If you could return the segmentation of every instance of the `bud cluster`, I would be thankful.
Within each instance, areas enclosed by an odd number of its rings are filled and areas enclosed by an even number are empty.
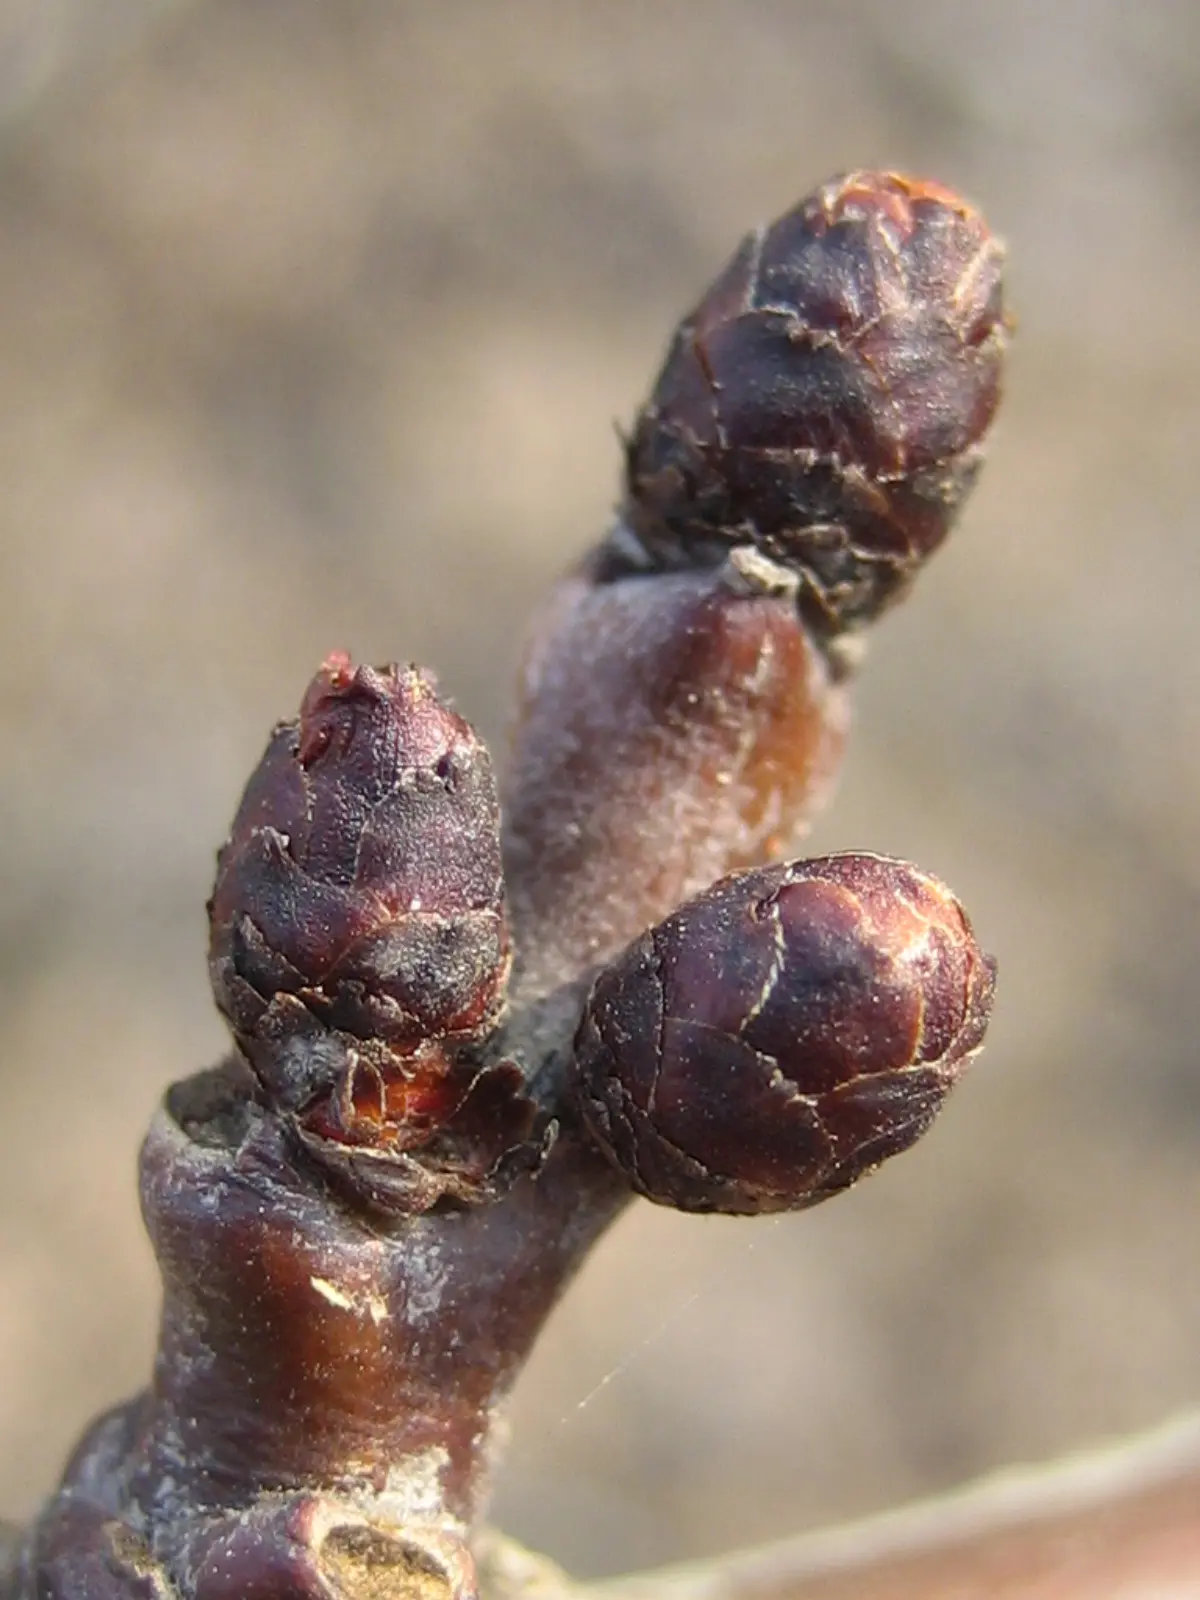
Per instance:
[[[236,1048],[222,1064],[171,1088],[143,1146],[141,1193],[164,1293],[153,1388],[93,1426],[22,1547],[0,1600],[283,1600],[284,1596],[477,1600],[472,1551],[502,1404],[550,1309],[591,1246],[636,1193],[684,1210],[753,1214],[815,1205],[914,1143],[984,1039],[995,973],[951,892],[909,864],[866,852],[779,862],[830,788],[843,749],[853,651],[838,640],[899,594],[946,531],[973,477],[996,399],[1004,334],[998,250],[975,211],[933,184],[861,172],[828,184],[777,223],[753,235],[679,331],[628,446],[622,522],[560,585],[532,629],[502,812],[487,748],[420,669],[325,660],[293,719],[274,729],[219,855],[210,909],[210,979]]]

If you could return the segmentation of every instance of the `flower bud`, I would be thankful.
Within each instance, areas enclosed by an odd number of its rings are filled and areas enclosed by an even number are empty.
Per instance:
[[[478,1069],[455,1069],[458,1056],[493,1032],[503,1007],[510,956],[503,906],[497,798],[489,754],[468,724],[437,697],[432,679],[416,669],[355,667],[341,654],[328,658],[305,694],[298,720],[278,726],[247,788],[220,858],[210,910],[210,968],[216,1000],[271,1101],[330,1140],[404,1150],[434,1134],[463,1104]]]
[[[994,984],[994,962],[980,951],[961,906],[942,884],[903,862],[871,854],[843,854],[745,872],[725,879],[638,939],[594,983],[576,1041],[574,1085],[578,1106],[595,1141],[641,1195],[679,1209],[747,1214],[808,1207],[845,1188],[922,1135],[985,1033]]]
[[[826,638],[870,619],[905,589],[920,564],[944,538],[979,469],[982,441],[996,409],[1006,332],[1000,277],[1002,251],[976,210],[942,187],[888,173],[857,172],[832,180],[775,223],[751,235],[678,331],[628,445],[626,523],[650,566],[710,565],[733,544],[749,542],[802,577],[800,608],[813,629]]]

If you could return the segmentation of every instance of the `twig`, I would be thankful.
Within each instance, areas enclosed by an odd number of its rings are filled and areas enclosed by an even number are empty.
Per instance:
[[[152,1388],[91,1426],[23,1545],[8,1593],[29,1600],[472,1597],[499,1411],[549,1310],[598,1236],[636,1193],[682,1209],[752,1213],[817,1204],[916,1141],[983,1040],[995,973],[952,894],[914,866],[868,853],[779,862],[833,781],[862,628],[901,596],[946,533],[973,479],[996,404],[1005,336],[998,249],[977,213],[944,189],[886,174],[855,173],[832,182],[745,244],[678,332],[629,441],[619,520],[534,622],[501,811],[487,749],[422,671],[328,659],[252,774],[223,850],[210,907],[213,992],[234,1038],[228,1060],[170,1090],[142,1149],[142,1204],[163,1280],[162,1323]]]

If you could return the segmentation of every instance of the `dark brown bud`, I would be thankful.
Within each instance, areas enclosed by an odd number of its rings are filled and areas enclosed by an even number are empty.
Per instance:
[[[1006,328],[1001,289],[1002,252],[978,212],[945,188],[890,173],[855,172],[829,182],[775,223],[752,234],[676,333],[653,392],[628,443],[625,520],[639,558],[653,566],[708,565],[720,560],[731,544],[750,542],[801,576],[801,612],[826,637],[869,620],[904,590],[918,567],[944,538],[979,469],[982,442],[997,405]]]
[[[962,907],[942,884],[903,862],[872,854],[844,854],[755,870],[727,878],[648,932],[600,975],[589,998],[576,1042],[575,1093],[586,1124],[603,1151],[647,1198],[685,1210],[751,1213],[808,1207],[845,1188],[922,1135],[985,1033],[994,984],[994,962],[980,951]]]
[[[438,699],[432,678],[415,669],[355,667],[341,654],[330,656],[306,692],[298,720],[278,726],[246,791],[219,860],[211,916],[210,968],[216,1000],[273,1105],[300,1118],[302,1128],[323,1144],[399,1153],[423,1143],[460,1111],[479,1074],[461,1058],[496,1029],[504,1001],[511,954],[504,916],[497,797],[489,754],[468,724]]]

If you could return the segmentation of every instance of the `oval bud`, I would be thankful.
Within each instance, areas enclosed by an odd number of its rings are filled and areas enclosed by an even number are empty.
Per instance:
[[[994,984],[994,962],[980,951],[962,907],[941,883],[904,862],[859,852],[759,869],[726,878],[645,934],[598,976],[576,1039],[574,1085],[577,1104],[594,1139],[641,1195],[679,1209],[749,1214],[808,1207],[845,1188],[923,1134],[985,1033]]]
[[[801,576],[800,608],[814,630],[827,637],[867,621],[904,590],[920,564],[944,538],[979,469],[982,441],[996,409],[1007,326],[1002,305],[1001,251],[979,213],[945,188],[890,173],[855,172],[831,181],[775,223],[751,235],[675,335],[657,382],[628,442],[625,521],[650,566],[710,565],[735,544],[750,542]]]

